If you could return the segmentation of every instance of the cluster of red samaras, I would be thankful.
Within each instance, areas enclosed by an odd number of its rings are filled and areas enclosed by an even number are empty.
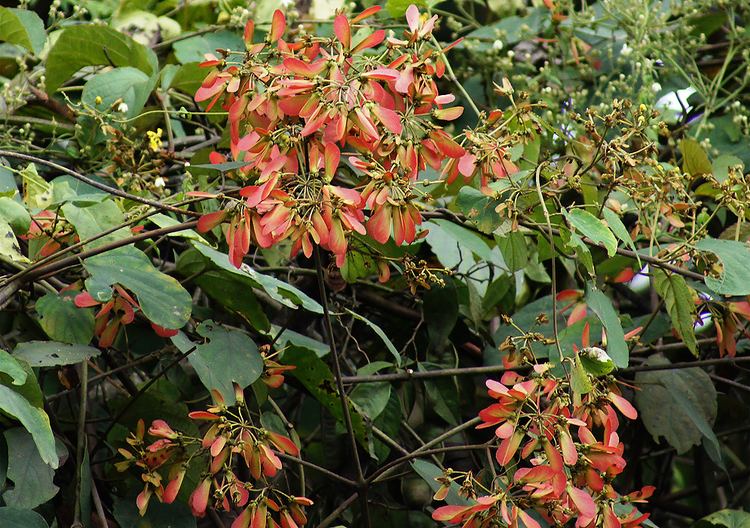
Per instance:
[[[254,24],[250,20],[245,29],[246,53],[219,50],[221,58],[212,55],[201,65],[212,68],[197,92],[195,101],[209,101],[208,110],[218,102],[229,114],[231,153],[234,160],[243,164],[238,173],[252,183],[240,191],[242,202],[202,217],[197,228],[204,232],[228,221],[226,234],[231,262],[238,267],[252,244],[266,248],[283,239],[292,240],[292,255],[301,250],[309,258],[316,244],[334,253],[338,265],[343,265],[351,233],[359,233],[384,244],[391,236],[397,245],[414,242],[421,219],[415,188],[418,173],[428,166],[438,171],[446,169],[450,180],[460,173],[467,179],[494,171],[493,179],[505,176],[510,163],[498,142],[465,141],[466,148],[454,140],[436,121],[451,121],[462,115],[463,107],[446,107],[456,99],[452,94],[440,94],[435,80],[445,74],[444,52],[430,44],[437,17],[426,18],[413,4],[406,11],[407,28],[402,39],[390,37],[381,28],[354,42],[353,34],[362,35],[362,21],[381,10],[375,6],[350,19],[340,13],[333,21],[334,38],[304,35],[290,42],[283,40],[287,23],[281,11],[276,11],[264,42],[253,43]],[[211,154],[213,164],[227,161],[220,153]],[[457,160],[448,166],[444,160]]]
[[[654,488],[649,486],[627,496],[620,496],[611,486],[612,479],[624,470],[623,446],[617,434],[619,422],[614,407],[629,419],[637,418],[637,411],[604,379],[595,379],[593,389],[586,394],[576,394],[571,404],[568,384],[548,375],[546,365],[536,365],[534,377],[526,378],[514,372],[507,372],[499,381],[487,380],[488,394],[497,401],[479,413],[483,422],[478,428],[496,427],[495,434],[501,440],[495,458],[502,468],[515,467],[507,487],[477,498],[469,506],[444,506],[434,510],[433,519],[472,528],[491,526],[495,519],[512,528],[519,527],[519,519],[526,528],[539,528],[540,524],[526,511],[533,509],[551,525],[562,525],[574,519],[577,528],[600,526],[607,528],[638,528],[649,515],[640,513],[634,508],[615,511],[615,504],[642,502],[652,494]]]
[[[135,434],[127,440],[134,452],[126,449],[118,450],[125,460],[117,464],[118,470],[122,471],[133,465],[141,469],[145,487],[135,500],[141,514],[145,514],[150,498],[155,495],[162,503],[172,503],[180,491],[190,460],[202,460],[201,453],[208,455],[208,465],[188,500],[192,513],[198,517],[203,517],[209,507],[229,512],[234,507],[240,511],[230,528],[297,528],[308,523],[303,507],[313,504],[309,498],[288,495],[272,487],[266,480],[275,477],[283,467],[276,450],[297,457],[299,449],[293,441],[286,436],[252,425],[242,418],[243,411],[229,412],[220,394],[212,391],[217,404],[205,411],[197,411],[189,414],[190,418],[212,423],[201,440],[190,438],[176,431],[163,420],[154,420],[147,433],[156,440],[147,445],[144,441],[145,427],[141,419]],[[244,463],[253,481],[241,481],[233,469],[237,461]],[[164,486],[161,469],[168,465],[168,482]],[[187,448],[192,444],[198,444],[198,451],[189,453]],[[236,386],[236,394],[242,399],[242,391]]]

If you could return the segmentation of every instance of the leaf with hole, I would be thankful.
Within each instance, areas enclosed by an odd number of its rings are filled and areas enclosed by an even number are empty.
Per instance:
[[[100,350],[94,347],[75,344],[70,344],[51,341],[29,341],[18,344],[13,352],[14,357],[25,360],[31,367],[45,367],[74,364],[99,356]]]
[[[704,238],[694,245],[700,251],[712,253],[717,257],[721,265],[722,269],[718,277],[707,275],[704,283],[715,292],[724,295],[735,296],[750,295],[750,269],[747,265],[750,261],[750,247],[745,243],[736,241],[710,238]]]

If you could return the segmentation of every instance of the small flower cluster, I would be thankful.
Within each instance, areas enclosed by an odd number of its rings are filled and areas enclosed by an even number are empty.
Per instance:
[[[74,300],[74,304],[80,308],[101,307],[95,316],[95,323],[94,334],[97,338],[99,347],[106,348],[112,346],[118,334],[120,328],[133,322],[140,307],[137,302],[121,285],[115,284],[110,299],[103,302],[96,299],[88,292],[79,293]],[[161,337],[172,337],[178,333],[178,329],[168,329],[150,321],[152,329]]]
[[[145,425],[140,420],[136,432],[127,439],[130,449],[118,449],[125,460],[117,464],[117,469],[123,471],[132,466],[141,469],[144,488],[135,501],[143,516],[153,495],[163,503],[172,503],[179,493],[187,470],[193,461],[208,461],[207,467],[189,498],[188,503],[194,516],[203,517],[209,507],[230,512],[234,506],[239,512],[230,528],[266,527],[275,528],[297,528],[308,523],[303,507],[312,505],[312,501],[305,497],[289,495],[274,487],[269,480],[277,476],[283,465],[277,451],[293,456],[300,454],[297,445],[288,437],[255,425],[245,404],[243,390],[235,386],[236,405],[228,407],[219,392],[212,391],[216,404],[203,411],[190,412],[190,419],[211,423],[202,438],[194,438],[175,430],[162,420],[154,420],[147,434],[155,440],[149,444],[145,440]],[[236,467],[238,463],[244,465],[252,480],[243,481],[238,477]]]
[[[567,380],[552,375],[549,365],[536,365],[530,378],[514,372],[506,372],[500,381],[487,380],[488,395],[497,401],[478,413],[482,421],[478,428],[495,428],[495,436],[500,440],[495,458],[503,471],[489,488],[464,477],[462,491],[473,503],[467,506],[451,505],[438,508],[433,514],[433,519],[470,528],[493,526],[495,522],[515,528],[521,521],[526,528],[539,528],[541,524],[528,512],[532,510],[551,525],[562,525],[574,519],[576,528],[601,526],[612,528],[641,526],[649,514],[640,514],[635,508],[619,507],[635,502],[643,502],[654,490],[649,486],[627,496],[620,496],[611,485],[614,478],[624,470],[623,446],[617,434],[619,420],[615,409],[630,420],[637,417],[637,411],[619,392],[611,377],[588,377],[592,387],[584,394],[575,391]],[[444,498],[450,485],[458,478],[449,473],[439,479],[442,485],[435,498]]]
[[[197,229],[204,232],[225,222],[230,259],[237,267],[252,244],[265,248],[287,238],[292,242],[292,255],[301,251],[309,258],[315,244],[334,253],[338,266],[343,265],[352,233],[367,235],[382,244],[392,237],[396,244],[411,243],[418,237],[417,227],[422,221],[416,186],[417,174],[428,166],[439,171],[446,159],[458,160],[468,153],[436,121],[451,121],[462,115],[462,107],[446,107],[456,99],[452,94],[440,94],[435,81],[445,73],[444,52],[431,44],[436,17],[427,18],[413,5],[406,10],[407,27],[402,38],[388,37],[381,28],[354,40],[367,26],[361,23],[379,11],[376,5],[349,19],[341,13],[333,19],[333,38],[304,34],[288,41],[283,38],[287,30],[285,16],[277,10],[264,42],[253,42],[254,24],[250,20],[245,29],[246,52],[238,57],[237,52],[222,50],[201,65],[212,68],[196,94],[196,101],[208,101],[208,109],[218,102],[228,112],[232,158],[244,165],[237,170],[240,178],[250,183],[240,190],[241,200],[202,218]],[[479,154],[462,164],[465,174],[474,164],[493,170],[499,166],[495,156]],[[213,152],[212,163],[226,162],[223,155]]]

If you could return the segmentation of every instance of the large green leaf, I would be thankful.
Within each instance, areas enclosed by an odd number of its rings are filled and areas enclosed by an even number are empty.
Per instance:
[[[0,197],[0,219],[8,223],[13,230],[17,235],[24,234],[28,231],[31,223],[31,218],[27,210],[22,204],[15,200],[6,196]]]
[[[465,186],[460,189],[456,198],[456,204],[463,214],[476,225],[479,230],[487,234],[489,234],[496,230],[504,221],[495,210],[501,202],[484,194],[479,190],[469,186]]]
[[[81,96],[81,101],[101,112],[109,111],[113,104],[119,100],[127,105],[126,117],[135,117],[140,113],[156,83],[156,77],[145,73],[137,68],[125,66],[100,73],[89,79],[84,86]],[[97,105],[97,97],[101,99]]]
[[[30,341],[17,344],[13,352],[14,357],[22,359],[28,363],[31,367],[44,367],[74,364],[96,357],[100,354],[100,350],[96,348],[88,346],[73,344],[74,345],[52,341]]]
[[[350,399],[359,412],[371,420],[377,419],[385,409],[391,396],[391,384],[384,382],[379,383],[367,383],[358,385],[350,394]],[[360,371],[358,374],[365,374]]]
[[[605,207],[602,212],[605,221],[616,237],[630,247],[632,251],[636,252],[636,247],[627,229],[618,215],[609,208]]]
[[[95,323],[93,310],[89,308],[79,308],[73,303],[77,292],[63,292],[59,294],[49,293],[37,300],[35,308],[40,317],[39,322],[45,332],[51,339],[71,344],[88,344],[93,337]]]
[[[535,7],[528,10],[528,14],[522,17],[516,16],[506,16],[494,24],[483,26],[467,34],[465,38],[472,41],[472,45],[481,50],[490,49],[493,41],[499,39],[506,45],[512,45],[527,37],[536,37],[546,30],[550,26],[551,20],[548,9],[542,7]]]
[[[301,306],[305,309],[316,313],[323,314],[323,307],[316,301],[297,288],[274,277],[257,272],[244,263],[239,270],[229,262],[227,255],[215,250],[204,244],[196,242],[192,245],[213,263],[220,268],[230,273],[250,280],[253,286],[262,289],[273,299],[290,308]],[[191,270],[191,274],[200,270]]]
[[[694,139],[688,138],[681,140],[679,146],[683,156],[683,162],[682,167],[685,172],[693,176],[712,173],[712,165],[707,154],[699,142]]]
[[[597,316],[605,327],[607,336],[607,352],[617,366],[621,368],[627,367],[629,358],[629,350],[626,344],[623,329],[617,313],[614,308],[610,299],[603,293],[597,289],[593,284],[589,283],[586,295],[586,302],[588,306]]]
[[[192,306],[192,298],[177,280],[157,270],[143,252],[132,246],[125,246],[86,259],[83,264],[86,270],[91,276],[86,282],[90,294],[99,300],[106,300],[109,293],[102,288],[119,283],[134,293],[137,298],[144,315],[151,321],[166,328],[175,329],[181,328],[189,319]]]
[[[208,389],[217,389],[229,404],[234,403],[235,399],[233,381],[244,388],[256,381],[261,376],[263,369],[263,361],[258,351],[257,345],[243,332],[236,330],[229,330],[216,324],[209,320],[200,324],[197,329],[198,334],[206,339],[205,343],[195,345],[196,350],[189,355],[188,359],[204,386]],[[182,352],[186,352],[194,345],[182,335],[178,334],[173,340]]]
[[[46,85],[48,93],[52,93],[77,71],[83,67],[93,65],[132,66],[151,76],[157,74],[157,58],[151,50],[127,36],[109,27],[98,25],[76,25],[67,27],[59,37],[47,56]]]
[[[21,253],[21,250],[18,241],[10,224],[3,219],[0,219],[0,257],[4,257],[14,262],[28,263],[29,259]]]
[[[0,42],[4,41],[21,46],[37,55],[44,46],[46,35],[43,22],[35,12],[29,10],[4,7],[0,7]]]
[[[251,288],[243,278],[220,271],[211,271],[198,276],[195,281],[202,291],[222,306],[243,316],[253,327],[262,332],[267,332],[270,328],[270,323],[263,309]]]
[[[662,437],[681,454],[702,441],[710,455],[709,444],[713,444],[714,451],[719,451],[717,439],[711,428],[716,418],[717,410],[717,395],[711,379],[701,368],[647,371],[637,373],[635,381],[640,390],[636,391],[636,403],[645,427],[656,441]],[[670,363],[662,354],[656,354],[647,359],[646,365],[666,365]]]
[[[0,525],[4,528],[48,528],[48,524],[42,516],[34,511],[8,507],[0,507]]]
[[[573,209],[564,213],[571,226],[575,228],[581,234],[595,242],[604,245],[609,256],[613,256],[617,248],[617,240],[608,226],[597,217],[585,210],[581,209]]]
[[[491,250],[485,240],[480,236],[468,229],[450,221],[442,219],[435,219],[424,223],[424,227],[430,229],[426,240],[445,267],[452,268],[460,263],[461,257],[459,249],[467,249],[482,259],[488,261],[492,260]]]
[[[713,513],[701,519],[692,525],[692,528],[750,528],[750,513],[745,511],[728,509],[724,509]]]
[[[23,386],[27,379],[27,372],[14,356],[12,356],[4,350],[0,349],[0,373],[7,374],[10,378],[12,384],[18,386]]]
[[[75,228],[81,240],[85,240],[124,223],[124,215],[115,202],[109,199],[82,207],[71,203],[67,203],[61,207],[66,218]],[[131,234],[127,228],[122,228],[116,231],[87,244],[87,249],[101,246],[116,240],[124,239]]]
[[[705,284],[717,293],[725,295],[750,295],[750,268],[748,264],[750,260],[750,247],[746,244],[738,241],[708,238],[699,241],[695,246],[697,250],[714,253],[720,261],[723,269],[719,278],[709,276],[705,277]]]
[[[42,409],[31,404],[24,396],[7,386],[0,384],[0,410],[17,419],[32,436],[42,460],[54,469],[58,468],[58,459],[55,447],[55,443],[48,416]]]
[[[512,231],[501,237],[497,236],[495,238],[509,271],[513,272],[524,269],[528,262],[528,243],[523,233],[516,231]]]
[[[695,336],[694,326],[696,315],[696,310],[692,295],[683,277],[673,273],[669,274],[659,268],[651,267],[654,289],[664,301],[668,314],[677,333],[691,352],[697,356],[697,342]]]
[[[58,487],[53,484],[54,470],[42,460],[29,433],[21,428],[14,428],[3,432],[8,448],[8,469],[7,478],[13,481],[14,487],[4,492],[2,498],[8,506],[21,509],[32,509],[52,499],[58,493]]]
[[[183,39],[173,44],[173,47],[175,56],[180,63],[203,62],[205,53],[214,53],[217,48],[236,50],[242,50],[245,46],[241,36],[237,33],[229,31],[218,31]]]

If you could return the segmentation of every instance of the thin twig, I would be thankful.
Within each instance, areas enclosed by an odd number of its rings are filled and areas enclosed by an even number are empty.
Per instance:
[[[323,268],[318,245],[313,248],[317,273],[317,279],[320,297],[324,313],[325,325],[331,353],[335,379],[341,403],[343,416],[349,439],[357,477],[357,483],[360,487],[365,525],[370,527],[369,507],[367,502],[366,483],[358,453],[357,442],[352,423],[347,395],[344,388],[340,364],[328,305],[327,296],[323,274]]]
[[[197,217],[201,216],[201,213],[188,210],[184,210],[174,206],[128,193],[118,188],[111,187],[54,162],[33,156],[12,151],[0,150],[0,156],[4,156],[39,164],[44,165],[67,174],[82,182],[100,190],[119,197],[133,201],[145,204],[158,209],[171,211],[179,214]]]

